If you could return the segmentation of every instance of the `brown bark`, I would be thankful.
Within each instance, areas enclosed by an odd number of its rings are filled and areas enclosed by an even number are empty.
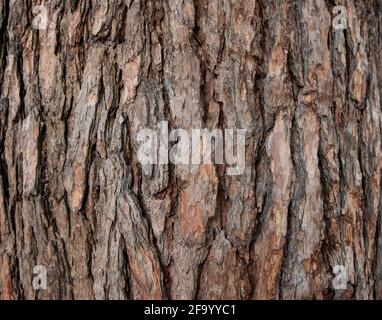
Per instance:
[[[381,48],[382,37],[381,0],[241,0],[45,0],[1,0],[0,8],[0,299],[160,299],[382,299],[382,142],[381,107],[382,71]],[[246,167],[243,175],[228,176],[226,165],[177,166],[172,164],[153,166],[150,175],[145,175],[137,158],[138,143],[135,138],[141,128],[155,128],[160,121],[168,121],[170,128],[206,128],[210,129],[246,128]],[[40,4],[48,9],[48,27],[44,30],[33,28],[33,6]],[[346,5],[348,25],[344,31],[333,28],[333,6]],[[47,266],[47,290],[33,290],[34,265]],[[347,290],[336,290],[333,286],[335,265],[344,265],[347,275]]]

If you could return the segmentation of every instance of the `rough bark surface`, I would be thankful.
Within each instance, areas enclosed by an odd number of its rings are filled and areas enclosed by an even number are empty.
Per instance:
[[[0,0],[0,299],[376,299],[382,299],[382,123],[381,97],[382,83],[382,0],[78,0]],[[211,129],[246,128],[246,169],[243,175],[229,176],[225,165],[176,166],[171,164],[153,166],[150,175],[144,174],[137,158],[138,143],[135,138],[141,128],[156,128],[160,121],[168,121],[170,128],[206,128]],[[341,4],[347,7],[348,27],[344,31],[332,28],[333,6]],[[48,26],[45,31],[33,28],[33,6],[42,4],[48,9]],[[34,290],[32,285],[34,265],[47,266],[48,285],[46,290]],[[333,284],[335,265],[346,266],[347,290],[334,290]]]

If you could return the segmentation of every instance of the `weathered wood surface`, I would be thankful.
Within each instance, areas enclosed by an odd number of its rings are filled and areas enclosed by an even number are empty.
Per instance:
[[[381,139],[382,39],[382,0],[300,0],[80,0],[62,1],[0,0],[0,299],[230,299],[382,299],[382,143]],[[140,128],[154,127],[162,120],[168,121],[171,128],[246,128],[246,168],[243,175],[228,176],[224,165],[179,166],[169,165],[154,166],[151,175],[144,175],[137,159],[138,145],[135,138]],[[341,4],[347,7],[348,25],[346,31],[332,28],[333,6]],[[32,285],[34,265],[47,266],[48,285],[46,290],[34,290]],[[47,8],[48,24],[45,30],[33,28],[33,6],[40,4]],[[333,290],[334,268],[337,264],[346,266],[347,290]]]

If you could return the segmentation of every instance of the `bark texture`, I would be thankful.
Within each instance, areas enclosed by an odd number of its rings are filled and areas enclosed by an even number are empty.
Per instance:
[[[382,123],[381,97],[382,83],[382,0],[124,0],[0,0],[0,299],[382,299],[382,293]],[[170,128],[246,128],[246,168],[243,175],[229,176],[224,165],[176,166],[172,164],[153,166],[150,175],[144,175],[137,158],[138,143],[135,138],[141,128],[155,128],[160,121],[168,121]],[[345,31],[332,28],[333,7],[342,4],[347,8],[348,26]],[[48,27],[44,30],[33,28],[33,6],[42,4],[48,9]],[[48,285],[46,290],[33,290],[34,265],[47,266]],[[334,290],[333,284],[335,265],[346,266],[347,290]]]

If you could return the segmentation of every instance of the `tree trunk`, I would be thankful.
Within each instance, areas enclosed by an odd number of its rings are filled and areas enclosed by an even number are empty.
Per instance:
[[[382,0],[70,0],[3,0],[0,4],[0,299],[382,299],[382,116],[381,104],[382,74]],[[228,164],[177,165],[172,163],[144,166],[139,160],[138,132],[145,128],[157,129],[162,121],[167,121],[169,129],[245,129],[245,171],[238,175],[227,175]],[[335,24],[337,5],[345,5],[347,25],[339,30]],[[47,287],[35,287],[36,266],[46,267]]]

